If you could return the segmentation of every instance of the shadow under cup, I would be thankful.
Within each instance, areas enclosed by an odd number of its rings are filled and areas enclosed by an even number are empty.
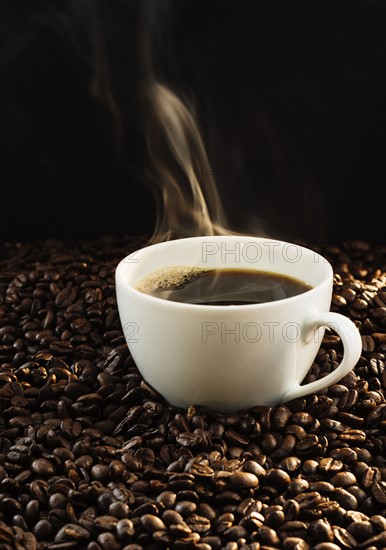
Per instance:
[[[358,329],[347,317],[329,311],[332,296],[333,272],[329,262],[314,251],[292,243],[263,238],[224,236],[210,236],[175,240],[149,246],[139,250],[123,259],[116,268],[116,290],[119,314],[127,345],[142,376],[172,405],[185,408],[195,404],[216,411],[235,411],[263,404],[272,406],[322,389],[337,382],[354,367],[360,356],[361,341]],[[158,270],[178,266],[184,266],[211,269],[243,269],[273,272],[299,279],[313,286],[309,291],[273,302],[244,305],[203,305],[169,301],[142,293],[134,288],[144,277]],[[326,326],[331,326],[341,337],[344,350],[342,361],[336,369],[325,377],[305,385],[301,385],[319,349]]]

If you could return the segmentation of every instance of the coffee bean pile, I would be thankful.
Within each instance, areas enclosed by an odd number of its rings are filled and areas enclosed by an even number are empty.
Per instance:
[[[125,256],[146,243],[141,239],[105,237],[92,241],[53,241],[0,244],[0,549],[98,550],[183,549],[325,550],[386,548],[386,246],[372,249],[367,242],[354,241],[319,249],[333,264],[335,275],[332,309],[352,318],[362,334],[363,353],[354,370],[329,389],[273,408],[260,406],[238,413],[209,412],[193,405],[186,411],[170,407],[141,377],[127,350],[117,310],[114,279],[115,266]],[[328,330],[306,381],[325,375],[335,368],[343,354],[339,337]]]

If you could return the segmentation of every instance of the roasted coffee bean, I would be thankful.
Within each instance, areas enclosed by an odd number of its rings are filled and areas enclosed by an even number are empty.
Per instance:
[[[187,500],[183,500],[176,503],[175,507],[175,511],[179,514],[184,517],[186,517],[195,512],[197,508],[197,504],[194,502]]]
[[[110,475],[110,470],[108,466],[104,464],[97,464],[93,466],[92,467],[90,471],[90,472],[92,479],[100,481],[106,481],[110,479],[111,473]]]
[[[214,470],[207,464],[198,461],[194,459],[192,461],[186,465],[185,469],[190,473],[196,476],[201,477],[210,477],[214,474]]]
[[[66,541],[83,543],[88,541],[90,537],[90,532],[79,525],[73,524],[66,524],[56,533],[55,538],[55,542],[68,542]]]
[[[312,522],[309,527],[309,531],[312,539],[318,542],[333,542],[334,538],[334,533],[330,523],[327,518],[322,518],[324,519],[319,519]]]
[[[123,541],[127,541],[133,536],[135,532],[133,522],[129,519],[122,519],[117,522],[117,523],[115,527],[118,539]]]
[[[264,510],[264,515],[261,519],[264,521],[265,516],[265,522],[267,526],[274,528],[278,527],[284,523],[286,519],[282,506],[270,506]],[[256,520],[260,520],[260,516],[257,516],[255,512],[254,517]]]
[[[31,468],[34,473],[38,475],[43,477],[47,477],[51,476],[55,473],[55,469],[53,464],[48,460],[44,458],[39,458],[34,460],[31,464]]]
[[[102,515],[104,516],[100,516],[95,519],[95,525],[98,529],[99,532],[112,531],[116,526],[119,520],[115,517],[110,515]]]
[[[141,517],[141,522],[146,531],[150,533],[154,533],[156,531],[166,531],[167,529],[166,525],[164,523],[160,518],[155,515],[150,514],[146,514]]]
[[[65,308],[67,307],[74,302],[77,293],[75,289],[71,286],[69,286],[58,292],[55,299],[55,303],[60,307]]]
[[[198,515],[206,517],[211,522],[215,520],[217,516],[215,509],[209,504],[204,502],[202,502],[197,506],[197,510],[196,510]]]
[[[203,516],[201,516],[197,514],[191,514],[186,520],[186,522],[190,529],[195,532],[201,534],[205,534],[210,529],[211,525],[209,519]]]
[[[119,322],[113,275],[118,258],[126,255],[129,242],[110,237],[95,244],[46,242],[40,248],[30,245],[21,262],[19,256],[26,244],[16,251],[11,244],[4,261],[0,259],[0,402],[0,545],[39,548],[39,544],[50,550],[121,548],[136,550],[143,548],[251,549],[280,547],[293,549],[376,548],[385,546],[385,518],[380,514],[385,504],[384,432],[386,427],[385,400],[385,281],[379,266],[385,266],[386,248],[373,249],[360,243],[327,247],[336,266],[332,309],[352,317],[361,332],[363,347],[358,366],[338,383],[320,392],[277,407],[258,407],[232,414],[213,413],[192,405],[187,411],[170,408],[158,393],[142,379],[128,353]],[[322,345],[309,374],[313,380],[332,371],[340,360],[340,338],[326,330]]]
[[[386,505],[386,482],[384,481],[379,481],[378,483],[374,483],[371,487],[371,492],[375,500],[380,504],[384,506]]]
[[[287,521],[278,528],[279,534],[280,532],[281,537],[286,538],[289,536],[293,536],[305,539],[306,536],[307,526],[304,522],[296,520],[294,521]]]
[[[343,467],[343,462],[339,460],[335,460],[330,457],[326,457],[328,458],[322,458],[318,463],[318,469],[323,472],[330,472],[332,473],[341,471]]]
[[[287,537],[283,542],[283,549],[286,550],[310,550],[310,547],[308,543],[304,540],[298,537]]]
[[[76,438],[79,437],[82,432],[82,425],[81,423],[76,421],[69,418],[65,418],[61,423],[61,429],[66,436],[68,437],[72,437]]]
[[[346,464],[351,465],[355,462],[357,461],[358,457],[356,452],[352,449],[348,447],[337,447],[339,448],[332,449],[330,453],[330,457],[336,460],[339,460]]]
[[[361,430],[347,430],[339,435],[338,440],[353,446],[360,444],[362,444],[366,439],[366,433]]]
[[[347,530],[356,540],[361,542],[366,540],[370,538],[374,535],[374,529],[372,525],[369,521],[364,520],[354,521],[348,525]]]
[[[386,542],[386,532],[382,532],[370,538],[365,541],[365,546],[367,549],[372,548],[385,548]]]
[[[362,475],[362,479],[361,481],[362,487],[366,490],[370,489],[374,484],[374,483],[378,483],[381,479],[381,474],[378,468],[372,466],[368,467],[365,463],[364,465],[364,471]]]
[[[145,502],[134,509],[132,513],[132,518],[141,517],[145,515],[150,515],[154,516],[158,513],[158,509],[156,505],[151,502]]]
[[[290,472],[294,472],[300,468],[301,464],[301,460],[297,457],[293,456],[289,456],[289,457],[284,458],[278,465],[281,470],[283,470],[288,473]]]
[[[194,479],[195,479],[193,475],[188,473],[177,473],[170,476],[168,485],[171,490],[176,491],[187,490],[191,489],[194,485]]]
[[[335,489],[334,496],[334,500],[336,500],[344,509],[349,510],[356,510],[358,506],[358,503],[356,498],[351,493],[346,490],[342,488],[339,487]]]
[[[217,536],[203,536],[205,537],[201,537],[202,544],[207,544],[210,549],[215,550],[220,550],[222,546],[221,538]]]
[[[276,546],[280,543],[280,539],[276,531],[273,529],[267,526],[261,526],[258,531],[261,541],[264,545],[272,546]]]
[[[108,550],[118,550],[122,549],[120,544],[113,533],[106,532],[98,535],[97,539],[97,543],[99,544],[101,548]]]
[[[62,340],[56,340],[51,343],[49,347],[54,352],[60,355],[65,355],[69,354],[74,351],[74,347],[70,341]]]
[[[357,539],[356,541],[355,537],[342,527],[336,526],[334,526],[333,529],[334,536],[334,540],[343,548],[354,548],[358,546]]]
[[[349,487],[357,483],[357,481],[355,475],[350,472],[346,471],[344,472],[339,472],[330,478],[330,482],[337,487],[345,487],[343,488]]]
[[[234,472],[230,475],[229,480],[230,486],[235,490],[253,489],[257,487],[259,483],[258,478],[254,474],[246,472]]]
[[[40,504],[38,500],[34,499],[31,499],[26,505],[24,511],[24,517],[27,524],[31,527],[35,525],[39,516],[40,508]]]
[[[320,444],[318,436],[314,434],[310,434],[305,436],[302,440],[297,443],[295,447],[296,451],[298,452],[300,456],[307,456],[321,452],[320,451]]]
[[[50,540],[53,534],[54,530],[52,524],[46,519],[42,519],[36,523],[33,527],[33,531],[38,541],[39,540]]]
[[[130,513],[130,509],[128,505],[124,502],[113,502],[109,507],[108,511],[109,515],[110,515],[118,519],[123,519],[128,517]]]
[[[172,536],[176,538],[182,538],[186,539],[188,537],[192,534],[192,529],[184,522],[186,521],[182,521],[180,522],[171,524],[169,527],[169,531]]]
[[[295,520],[299,517],[300,511],[300,507],[298,502],[293,499],[289,499],[284,502],[283,506],[283,510],[285,517],[287,521],[291,521]]]
[[[166,525],[168,525],[175,524],[173,525],[179,524],[184,522],[183,518],[181,514],[174,510],[166,510],[162,515],[162,519]]]
[[[265,477],[264,482],[265,485],[272,485],[273,487],[281,490],[287,488],[291,480],[289,474],[285,471],[281,469],[277,468],[278,469],[272,469],[268,471]]]

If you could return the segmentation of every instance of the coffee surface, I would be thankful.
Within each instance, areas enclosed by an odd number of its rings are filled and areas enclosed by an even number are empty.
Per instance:
[[[312,288],[308,283],[279,273],[246,269],[228,269],[224,268],[207,270],[202,268],[179,266],[156,271],[143,279],[136,288],[141,291],[152,296],[172,301],[204,305],[242,305],[275,301],[300,294]]]

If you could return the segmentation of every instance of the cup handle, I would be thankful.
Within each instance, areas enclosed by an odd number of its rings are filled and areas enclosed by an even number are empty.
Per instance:
[[[329,327],[335,331],[340,337],[343,345],[343,357],[341,362],[335,370],[324,377],[301,386],[298,381],[288,390],[284,394],[281,399],[281,402],[286,402],[293,399],[316,392],[336,383],[346,375],[356,364],[360,357],[362,350],[362,343],[360,334],[358,329],[352,321],[339,313],[331,312],[316,314],[305,322],[302,329],[302,340],[305,344],[314,336],[317,328],[324,327]]]

